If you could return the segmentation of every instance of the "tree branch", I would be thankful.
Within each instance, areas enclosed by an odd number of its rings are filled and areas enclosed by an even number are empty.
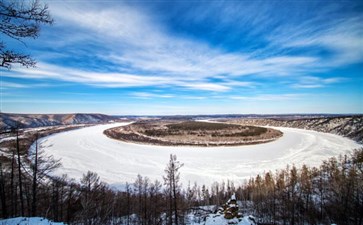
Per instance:
[[[9,37],[24,43],[21,39],[26,38],[37,38],[40,31],[40,24],[52,24],[53,20],[49,13],[48,6],[45,4],[40,4],[38,0],[29,1],[27,0],[0,0],[0,33],[2,33]],[[36,62],[28,55],[16,52],[6,49],[4,43],[0,41],[0,67],[4,67],[10,69],[12,64],[16,63],[26,67],[34,67]]]

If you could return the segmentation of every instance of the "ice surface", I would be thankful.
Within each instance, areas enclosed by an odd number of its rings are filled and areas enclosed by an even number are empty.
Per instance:
[[[104,129],[128,124],[130,123],[113,123],[115,124],[99,125],[55,134],[44,138],[40,140],[41,146],[49,154],[61,159],[62,167],[55,172],[56,175],[67,174],[72,178],[79,180],[88,170],[98,173],[102,180],[114,186],[121,186],[126,182],[134,182],[137,175],[147,176],[152,180],[156,179],[161,180],[171,154],[176,154],[178,158],[185,165],[180,170],[182,183],[186,186],[189,182],[210,185],[215,181],[232,180],[236,183],[242,183],[245,179],[265,171],[285,168],[287,164],[294,164],[298,166],[305,164],[312,166],[316,166],[329,157],[347,153],[362,146],[349,139],[336,135],[300,129],[278,127],[285,134],[281,138],[273,142],[263,144],[227,147],[182,147],[143,145],[123,142],[108,138],[103,133]]]

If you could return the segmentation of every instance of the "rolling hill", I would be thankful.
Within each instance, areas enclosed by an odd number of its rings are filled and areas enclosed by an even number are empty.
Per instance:
[[[1,113],[0,121],[0,125],[1,129],[9,129],[13,127],[27,128],[47,126],[63,125],[86,124],[90,124],[108,122],[119,118],[116,117],[102,114],[84,114],[80,113],[72,114],[19,114]]]

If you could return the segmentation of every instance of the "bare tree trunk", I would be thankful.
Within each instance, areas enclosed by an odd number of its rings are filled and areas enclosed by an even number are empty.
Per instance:
[[[63,181],[62,179],[60,186],[61,184],[60,197],[60,215],[59,217],[62,222],[64,218],[63,213],[64,215],[63,211],[64,201],[63,203],[64,188],[65,183],[64,185]]]
[[[59,204],[59,195],[58,180],[54,181],[53,180],[52,189],[52,204],[53,218],[55,221],[59,221],[59,212],[58,208]]]
[[[0,196],[2,208],[2,216],[3,218],[7,218],[8,217],[6,201],[5,188],[5,180],[2,167],[2,163],[0,161]]]
[[[20,151],[19,140],[19,131],[17,127],[16,134],[16,145],[17,149],[18,163],[18,169],[19,187],[19,191],[20,191],[19,195],[21,206],[21,216],[24,216],[24,210],[23,193],[22,184],[21,167]]]
[[[131,214],[130,203],[131,193],[130,188],[128,183],[126,183],[126,189],[127,207],[126,205],[127,209],[127,225],[131,224],[130,223],[130,212]]]
[[[169,194],[169,225],[172,225],[173,221],[172,217],[173,213],[173,209],[172,204],[173,206],[172,197],[172,191],[171,186],[169,192],[168,190]]]
[[[177,197],[176,188],[175,175],[173,172],[172,177],[173,184],[172,182],[173,192],[173,196],[174,210],[175,224],[178,225],[178,220],[177,205]]]
[[[28,217],[29,216],[31,215],[31,204],[32,198],[31,200],[32,195],[31,188],[32,190],[31,183],[25,181],[24,184],[23,191],[25,199],[25,203],[27,204],[24,205],[25,213]]]
[[[276,199],[277,201],[276,196],[276,190],[275,190],[276,188],[274,184],[273,189],[273,224],[276,224]]]
[[[32,216],[36,216],[36,210],[37,212],[36,204],[37,198],[36,200],[37,194],[37,181],[38,157],[38,134],[36,134],[35,149],[34,170],[33,168],[33,182],[32,199]]]
[[[178,181],[179,183],[179,178],[180,174],[178,170],[184,165],[178,161],[177,160],[176,156],[171,154],[169,164],[168,163],[166,170],[165,168],[166,175],[167,176],[163,177],[168,189],[169,195],[169,212],[171,219],[170,218],[170,223],[172,223],[172,218],[174,213],[175,224],[178,225],[178,217],[177,212],[178,208],[177,207],[177,197],[179,190]]]
[[[69,224],[71,220],[71,210],[73,195],[73,184],[71,183],[69,187],[68,197],[67,202],[67,213],[66,220],[67,224]]]
[[[15,199],[14,194],[15,187],[14,186],[14,178],[15,156],[15,152],[16,151],[12,150],[12,155],[11,170],[10,185],[11,205],[11,216],[15,216],[16,206],[16,200],[13,199]]]

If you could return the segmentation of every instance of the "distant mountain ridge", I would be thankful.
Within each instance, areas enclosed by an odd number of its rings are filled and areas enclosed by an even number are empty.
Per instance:
[[[117,117],[101,114],[89,114],[85,113],[65,114],[21,114],[1,113],[0,122],[0,129],[9,129],[13,127],[29,128],[47,126],[63,125],[86,124],[92,124],[97,123],[108,122],[119,118]]]
[[[318,114],[306,115],[302,114],[280,115],[261,115],[251,114],[249,115],[204,115],[172,116],[155,116],[155,119],[171,119],[175,120],[206,119],[219,119],[222,121],[234,121],[241,124],[250,125],[272,126],[281,127],[288,127],[313,130],[323,132],[336,134],[347,137],[363,144],[363,115],[342,115]],[[118,120],[121,118],[135,120],[141,119],[144,117],[136,116],[112,116],[103,114],[85,113],[63,114],[22,114],[0,113],[0,129],[9,129],[13,127],[31,128],[47,126],[64,125],[87,124],[95,124]]]

